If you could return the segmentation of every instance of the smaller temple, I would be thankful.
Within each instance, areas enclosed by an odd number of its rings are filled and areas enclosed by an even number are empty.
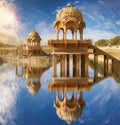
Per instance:
[[[26,39],[26,45],[23,49],[23,55],[30,56],[38,56],[42,54],[42,55],[45,54],[42,49],[40,45],[41,38],[38,33],[34,30],[33,31],[29,33]]]

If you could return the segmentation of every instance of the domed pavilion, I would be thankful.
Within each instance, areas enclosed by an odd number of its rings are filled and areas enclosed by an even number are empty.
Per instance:
[[[82,41],[83,37],[83,30],[85,27],[85,23],[83,19],[82,14],[78,9],[74,7],[70,4],[67,4],[67,6],[59,10],[56,16],[56,21],[54,22],[54,26],[56,29],[56,36],[58,40],[59,38],[59,31],[62,30],[63,34],[63,39],[67,40],[65,39],[67,39],[66,36],[67,30],[70,30],[72,34],[72,40],[77,40],[77,34],[78,31],[80,35],[80,38],[78,38],[79,39],[81,39]]]
[[[60,76],[63,77],[69,77],[69,71],[70,67],[69,62],[70,64],[70,58],[72,58],[73,66],[72,64],[73,73],[73,77],[77,77],[81,76],[86,77],[88,76],[88,51],[89,47],[91,44],[91,40],[89,40],[83,39],[83,31],[86,26],[83,16],[79,9],[75,7],[70,4],[66,4],[68,5],[64,7],[57,12],[56,19],[54,23],[53,24],[56,31],[56,39],[54,39],[48,40],[48,44],[53,48],[53,70],[53,77],[56,77],[57,75],[57,63],[58,57],[60,60]],[[83,69],[80,71],[81,67]]]
[[[41,38],[38,33],[34,30],[33,31],[29,33],[26,39],[26,45],[24,49],[24,55],[31,56],[37,56],[41,54],[42,50],[41,46],[40,45]]]

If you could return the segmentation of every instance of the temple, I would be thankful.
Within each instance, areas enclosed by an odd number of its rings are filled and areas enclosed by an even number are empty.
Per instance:
[[[67,4],[67,6],[58,11],[57,15],[56,16],[56,21],[54,22],[54,26],[56,30],[56,39],[54,40],[49,40],[48,43],[53,49],[53,54],[52,52],[53,58],[53,77],[56,77],[57,75],[57,67],[56,67],[58,57],[60,60],[60,76],[65,77],[69,77],[70,73],[69,74],[70,64],[70,58],[72,58],[72,67],[73,71],[72,75],[73,77],[84,76],[88,76],[87,72],[88,62],[88,49],[91,44],[91,40],[89,40],[83,39],[83,31],[86,25],[83,19],[82,13],[76,8],[71,5],[72,4]],[[80,71],[81,67],[83,70]],[[68,34],[69,32],[70,30],[70,34]],[[68,37],[72,36],[71,37],[71,38]],[[63,38],[60,38],[61,37]]]
[[[56,108],[56,112],[57,116],[68,123],[70,123],[76,119],[80,116],[81,116],[83,109],[84,108],[86,104],[83,98],[83,91],[89,91],[92,89],[92,85],[93,85],[110,76],[116,71],[116,67],[118,67],[119,61],[117,60],[112,56],[108,54],[96,47],[92,45],[92,41],[89,39],[83,39],[83,31],[86,26],[85,22],[84,22],[82,14],[78,9],[74,7],[70,4],[66,4],[68,5],[64,7],[58,11],[56,16],[56,20],[53,24],[55,29],[56,29],[56,39],[52,39],[48,40],[48,44],[52,47],[53,51],[52,53],[53,77],[49,85],[48,86],[48,90],[51,91],[56,91],[56,99],[54,103],[54,107]],[[89,76],[89,71],[88,64],[90,61],[90,57],[91,55],[92,65],[93,63],[94,72],[93,76]],[[103,67],[103,74],[101,75],[100,76],[99,67],[99,59],[102,59]],[[67,98],[67,92],[72,92],[72,95],[70,99]],[[59,92],[62,92],[61,99],[59,97]],[[78,91],[79,93],[79,97],[75,95]]]
[[[42,49],[40,45],[41,38],[38,33],[34,30],[33,31],[29,33],[26,39],[26,46],[24,46],[23,51],[23,55],[26,55],[27,57],[34,56],[40,56],[41,54],[44,55],[45,54]]]

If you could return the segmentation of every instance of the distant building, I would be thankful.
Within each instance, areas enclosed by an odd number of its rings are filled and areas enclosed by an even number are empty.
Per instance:
[[[40,45],[41,38],[40,37],[38,33],[34,30],[33,31],[29,33],[26,39],[26,46],[24,46],[23,51],[23,55],[30,56],[37,56],[41,54],[42,53],[43,53],[42,49]]]

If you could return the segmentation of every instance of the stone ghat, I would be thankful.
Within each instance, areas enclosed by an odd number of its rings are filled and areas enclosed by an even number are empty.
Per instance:
[[[11,63],[17,65],[26,65],[27,64],[28,65],[42,67],[47,67],[52,65],[52,61],[51,56],[38,56],[30,57],[26,58],[22,56],[23,57],[9,56],[5,56],[7,57],[2,57],[2,59],[6,62]]]

